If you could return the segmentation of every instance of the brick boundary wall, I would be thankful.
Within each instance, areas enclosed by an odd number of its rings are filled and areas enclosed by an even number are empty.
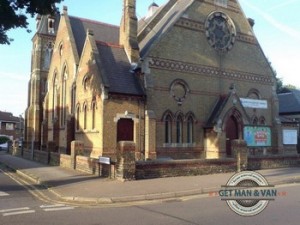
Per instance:
[[[60,154],[60,167],[65,168],[72,169],[74,168],[71,161],[71,156],[69,155],[64,154]]]
[[[98,161],[97,159],[93,159],[85,156],[76,156],[76,170],[82,172],[89,174],[99,174],[99,166]]]
[[[27,149],[23,149],[23,158],[30,160],[32,160],[32,151]]]
[[[144,179],[165,177],[184,176],[203,175],[219,173],[232,172],[236,171],[237,166],[235,159],[195,159],[193,160],[183,160],[161,161],[157,160],[153,161],[137,162],[136,165],[136,179]]]
[[[169,157],[176,160],[177,159],[190,159],[201,158],[199,157],[203,156],[204,152],[203,148],[191,147],[160,147],[159,149],[158,147],[156,153],[158,158],[167,158]]]
[[[59,166],[60,164],[60,155],[59,153],[51,152],[50,151],[50,155],[49,164],[53,166]]]
[[[220,173],[231,172],[235,172],[237,167],[236,159],[198,159],[176,160],[164,160],[142,161],[137,161],[136,164],[135,179],[144,179],[166,177],[200,175]],[[98,160],[83,156],[76,155],[76,165],[72,164],[72,159],[70,155],[55,153],[54,152],[40,151],[35,150],[32,156],[32,151],[25,148],[13,148],[11,145],[9,152],[13,155],[25,158],[31,160],[34,155],[34,160],[43,163],[57,166],[58,165],[65,168],[78,170],[85,173],[99,175],[108,177],[109,173],[109,169],[108,165],[99,165]],[[290,167],[300,167],[300,157],[299,153],[294,155],[282,155],[260,156],[248,156],[248,164],[247,169],[251,170],[268,169]],[[113,171],[111,178],[114,178],[115,173]]]
[[[287,156],[279,155],[277,156],[269,156],[253,157],[249,157],[248,160],[248,170],[271,169],[277,168],[292,167],[299,167],[300,165],[300,155]]]
[[[34,150],[34,161],[41,162],[39,163],[45,164],[49,164],[49,162],[50,156],[48,152],[44,151]]]

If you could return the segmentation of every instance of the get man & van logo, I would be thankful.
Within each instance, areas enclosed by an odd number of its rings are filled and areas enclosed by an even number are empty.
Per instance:
[[[220,191],[219,190],[219,195],[223,201],[226,201],[231,210],[232,210],[239,215],[244,216],[254,216],[260,213],[267,207],[268,203],[276,198],[278,193],[274,186],[275,185],[269,185],[267,181],[261,174],[251,171],[243,171],[232,176],[224,187],[223,185]]]

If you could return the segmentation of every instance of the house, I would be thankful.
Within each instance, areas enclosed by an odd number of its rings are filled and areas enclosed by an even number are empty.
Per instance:
[[[65,6],[61,15],[37,17],[37,30],[33,38],[32,72],[30,77],[28,107],[26,111],[26,140],[35,142],[36,147],[52,145],[58,153],[70,154],[71,141],[76,140],[84,142],[84,154],[92,158],[103,156],[116,158],[118,141],[130,141],[134,143],[136,160],[163,158],[182,159],[202,158],[207,159],[232,157],[231,140],[244,138],[253,149],[263,147],[272,152],[276,152],[282,148],[280,127],[281,125],[278,113],[278,100],[274,87],[276,83],[273,71],[253,31],[253,20],[246,18],[237,0],[169,0],[163,5],[150,4],[148,15],[139,21],[136,16],[136,0],[123,0],[123,15],[120,26],[113,25],[69,15]]]
[[[5,136],[12,140],[23,140],[24,120],[22,117],[17,117],[13,116],[13,114],[9,112],[6,112],[0,111],[0,136]]]
[[[279,104],[279,113],[282,124],[283,140],[283,144],[285,147],[285,149],[291,149],[291,150],[296,147],[299,154],[300,150],[299,139],[300,112],[300,90],[294,89],[289,89],[285,88],[282,92],[278,94]]]

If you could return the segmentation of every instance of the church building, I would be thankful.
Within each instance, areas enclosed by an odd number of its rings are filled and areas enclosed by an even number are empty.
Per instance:
[[[84,142],[84,154],[92,158],[103,156],[116,158],[118,141],[129,141],[134,143],[136,160],[164,158],[177,159],[207,159],[232,157],[231,141],[235,139],[245,139],[250,148],[264,148],[268,151],[278,151],[281,147],[275,75],[254,33],[254,20],[246,18],[238,0],[166,0],[164,5],[151,4],[145,17],[138,20],[136,14],[136,0],[118,0],[124,6],[120,26],[113,25],[69,15],[65,6],[61,15],[37,17],[37,29],[33,38],[32,67],[29,88],[28,107],[26,111],[26,140],[41,149],[51,145],[56,152],[70,154],[71,142],[75,140]]]

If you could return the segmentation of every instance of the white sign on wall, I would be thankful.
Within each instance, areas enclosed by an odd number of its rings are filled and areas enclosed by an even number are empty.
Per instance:
[[[240,98],[241,102],[243,106],[243,107],[248,108],[266,109],[268,108],[268,104],[267,100],[262,100],[252,99],[244,98]]]
[[[297,140],[298,134],[297,130],[290,130],[284,129],[283,132],[283,144],[286,145],[297,145]]]

